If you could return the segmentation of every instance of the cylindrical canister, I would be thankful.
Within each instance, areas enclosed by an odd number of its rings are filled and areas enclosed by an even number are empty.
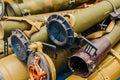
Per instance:
[[[120,21],[117,21],[114,29],[108,34],[107,34],[104,36],[100,38],[91,40],[91,41],[93,44],[97,49],[96,53],[95,51],[92,46],[91,46],[87,44],[84,46],[73,55],[71,57],[68,62],[69,66],[74,73],[83,77],[88,77],[94,70],[96,66],[100,63],[110,50],[113,45],[120,40]]]
[[[0,80],[27,80],[28,79],[28,75],[27,68],[24,63],[19,60],[15,54],[13,54],[11,55],[1,59],[0,62]]]
[[[84,3],[85,2],[90,1],[88,0],[72,0],[74,1],[68,0],[63,0],[59,1],[55,0],[43,0],[45,1],[39,0],[33,0],[35,1],[29,0],[31,1],[27,1],[23,3],[18,4],[18,3],[7,1],[9,2],[5,2],[5,9],[8,16],[18,16],[27,15],[32,14],[30,15],[41,13],[49,12],[58,11],[65,10],[69,9],[74,8]]]
[[[50,38],[53,42],[54,43],[59,46],[65,46],[66,44],[71,45],[74,41],[74,32],[79,34],[80,33],[93,26],[104,19],[108,17],[110,12],[115,11],[116,11],[116,9],[120,7],[120,1],[116,0],[104,0],[90,7],[83,9],[77,13],[70,14],[66,14],[63,16],[55,14],[57,15],[52,15],[49,17],[46,25],[48,34]],[[59,40],[59,38],[57,39],[56,35],[61,36]],[[67,39],[66,37],[67,35]],[[70,42],[72,43],[69,43]],[[60,44],[61,43],[63,44]]]
[[[18,17],[16,18],[15,16],[14,19],[7,19],[0,21],[0,38],[6,38],[10,36],[11,32],[12,31],[16,29],[19,29],[23,31],[24,30],[28,30],[33,26],[31,24],[21,19],[21,21],[20,18],[23,18],[30,20],[34,22],[37,22],[46,21],[48,17],[49,16],[53,14],[62,14],[60,15],[70,13],[76,13],[80,11],[80,9],[72,9],[74,10],[69,10],[57,12],[43,14],[37,15],[28,16],[24,17]],[[41,35],[41,33],[43,33],[47,34],[47,33],[46,29],[42,29],[39,31]],[[34,39],[31,41],[37,41],[35,37],[35,39],[31,38]],[[48,36],[45,36],[45,38],[48,38]],[[17,20],[18,18],[19,18],[19,20]]]
[[[96,72],[94,72],[87,78],[83,78],[79,76],[74,74],[68,77],[66,80],[74,80],[72,79],[81,80],[87,80],[85,79],[90,80],[103,80],[107,79],[112,80],[117,80],[120,76],[120,71],[119,73],[120,69],[120,62],[119,64],[120,58],[120,54],[119,56],[120,52],[120,44],[119,41],[117,45],[114,46],[116,47],[112,48],[114,49],[110,51],[112,52],[108,53],[108,54],[105,58],[104,60],[103,58],[103,60],[97,67],[95,71]]]

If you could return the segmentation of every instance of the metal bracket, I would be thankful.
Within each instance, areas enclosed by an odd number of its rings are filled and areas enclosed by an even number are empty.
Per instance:
[[[69,8],[73,8],[75,5],[75,0],[69,0]]]
[[[8,54],[8,40],[6,39],[4,39],[4,55],[7,56]]]
[[[96,52],[97,52],[97,48],[87,39],[85,37],[81,36],[82,37],[76,38],[76,41],[79,46],[80,45],[82,44],[80,43],[83,43],[84,40],[86,42],[84,50],[86,53],[92,57],[97,55]]]
[[[30,10],[26,9],[23,9],[22,14],[24,16],[30,15]]]
[[[99,26],[101,30],[106,30],[109,24],[112,20],[120,20],[120,8],[118,9],[116,9],[116,11],[110,13],[108,18],[102,22],[103,23],[98,24],[98,28]]]
[[[120,8],[119,8],[115,11],[117,12],[111,12],[110,14],[110,18],[113,19],[118,19],[120,14]]]

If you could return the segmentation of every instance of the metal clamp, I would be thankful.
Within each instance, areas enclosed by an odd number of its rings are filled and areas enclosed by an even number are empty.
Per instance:
[[[7,56],[8,54],[8,40],[6,39],[4,39],[4,55]]]
[[[86,42],[84,50],[86,53],[92,57],[97,55],[96,52],[97,52],[97,48],[87,39],[85,37],[81,36],[82,37],[76,38],[76,41],[79,46],[80,45],[82,44],[80,43],[83,43],[84,40]]]
[[[119,18],[120,12],[120,8],[119,8],[115,11],[117,12],[112,12],[110,13],[110,17],[111,19],[115,19]]]
[[[42,42],[43,48],[43,52],[47,53],[48,54],[53,53],[51,54],[52,56],[51,57],[55,59],[56,59],[58,54],[57,54],[56,50],[56,46],[54,45],[53,45],[46,43]]]
[[[73,8],[75,5],[75,0],[69,0],[69,8]]]

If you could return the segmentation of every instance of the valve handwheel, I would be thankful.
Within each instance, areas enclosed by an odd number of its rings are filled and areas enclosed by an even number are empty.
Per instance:
[[[28,70],[30,78],[30,80],[52,80],[52,76],[48,63],[46,59],[42,54],[37,52],[33,52],[32,55],[31,53],[28,59],[28,63],[27,61],[28,65],[27,63],[28,67]]]

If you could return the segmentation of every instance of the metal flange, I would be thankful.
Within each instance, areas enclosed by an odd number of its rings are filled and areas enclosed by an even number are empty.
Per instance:
[[[24,34],[21,30],[18,29],[13,31],[12,32],[10,39],[11,37],[11,45],[13,49],[13,50],[17,56],[18,56],[20,60],[25,61],[26,61],[26,60],[28,56],[29,55],[27,51],[28,47],[29,44],[30,46],[30,41],[29,40]]]
[[[29,75],[31,80],[55,80],[53,79],[52,78],[52,74],[50,69],[49,64],[47,60],[44,55],[41,54],[43,53],[34,52],[32,53],[31,53],[28,59],[28,63],[27,61],[28,65],[28,69]]]
[[[46,23],[48,35],[50,39],[51,39],[53,43],[59,46],[69,46],[73,44],[74,40],[74,33],[70,25],[65,18],[59,15],[54,14],[52,15],[48,18],[48,19],[47,23]]]

